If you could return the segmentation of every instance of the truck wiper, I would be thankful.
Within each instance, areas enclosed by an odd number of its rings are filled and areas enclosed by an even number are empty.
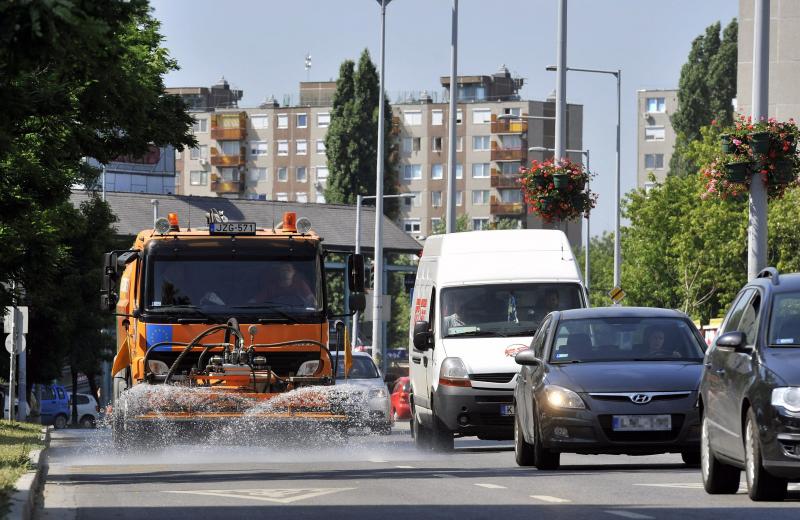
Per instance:
[[[281,307],[289,307],[289,306],[281,304],[257,303],[259,304],[249,304],[232,306],[231,308],[240,309],[261,309],[268,310],[277,314],[295,324],[300,323],[298,319],[281,309]],[[261,318],[258,322],[269,322],[270,320],[266,318]]]
[[[481,337],[485,337],[489,336],[496,337],[507,337],[507,334],[502,333],[498,331],[488,330],[471,330],[457,333],[449,334],[444,337],[458,337],[462,336]]]
[[[157,312],[160,313],[164,312],[165,313],[174,310],[180,311],[181,314],[184,311],[188,311],[200,317],[205,323],[219,323],[218,319],[211,316],[192,304],[178,304],[172,305],[158,307]],[[188,322],[189,320],[182,318],[178,318],[178,322]]]

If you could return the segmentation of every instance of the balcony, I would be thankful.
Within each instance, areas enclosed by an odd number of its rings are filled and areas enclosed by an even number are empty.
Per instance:
[[[492,141],[490,159],[493,161],[525,161],[527,154],[527,146],[525,141],[522,142],[524,146],[518,147],[513,147],[501,148],[496,141]]]
[[[492,196],[490,202],[490,213],[493,215],[521,215],[525,213],[524,204],[521,202],[504,202],[495,196]]]
[[[240,173],[237,180],[227,181],[222,179],[218,174],[212,174],[210,187],[213,192],[220,194],[238,194],[243,190],[244,186],[243,178]]]
[[[239,155],[224,155],[215,147],[211,148],[210,162],[212,166],[235,166],[244,165],[246,162],[246,147],[241,145]]]
[[[511,175],[505,175],[496,169],[492,169],[491,174],[490,183],[491,187],[499,189],[519,188],[519,183],[520,175],[515,174]]]
[[[216,114],[211,117],[211,138],[217,140],[242,140],[246,139],[247,133],[247,116],[246,112],[241,112],[237,114]]]
[[[498,120],[493,113],[491,124],[491,133],[496,134],[521,134],[527,132],[528,128],[528,123],[524,120]]]

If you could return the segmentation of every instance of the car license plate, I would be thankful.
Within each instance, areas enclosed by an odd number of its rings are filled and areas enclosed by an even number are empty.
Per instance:
[[[209,232],[212,234],[225,234],[229,235],[250,234],[255,234],[256,230],[255,222],[212,222],[209,226]]]
[[[512,416],[515,414],[514,405],[501,405],[500,408],[500,415],[503,416]]]
[[[612,429],[615,431],[668,431],[672,429],[671,420],[671,415],[616,415],[612,417]]]

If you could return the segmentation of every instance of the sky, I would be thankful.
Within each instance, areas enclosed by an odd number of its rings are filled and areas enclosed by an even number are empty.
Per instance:
[[[161,21],[165,44],[182,69],[166,75],[166,86],[210,86],[224,75],[233,87],[245,90],[240,106],[255,106],[271,94],[281,103],[288,94],[296,103],[300,81],[335,81],[341,61],[357,58],[366,47],[377,64],[380,53],[380,4],[375,0],[151,0],[155,17]],[[692,41],[709,25],[720,20],[723,26],[738,14],[738,0],[568,0],[567,65],[575,68],[622,69],[621,180],[623,194],[636,186],[636,90],[653,88],[675,88]],[[463,0],[459,2],[458,75],[492,74],[503,64],[516,76],[525,77],[522,99],[544,100],[555,87],[555,74],[544,69],[556,59],[557,0]],[[386,67],[385,88],[392,100],[402,92],[441,92],[439,78],[450,74],[451,0],[392,0],[386,11]],[[592,235],[614,230],[616,86],[613,76],[572,72],[567,75],[567,101],[584,105],[583,148],[591,151],[591,170],[597,174],[591,187],[600,196],[592,217]],[[304,70],[305,55],[312,54],[312,69]]]

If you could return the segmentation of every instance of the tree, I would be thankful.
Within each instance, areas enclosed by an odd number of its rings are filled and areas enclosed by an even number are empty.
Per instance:
[[[612,303],[607,293],[613,288],[614,234],[606,232],[601,236],[595,236],[590,239],[590,280],[589,287],[590,305],[595,306],[606,306]],[[585,253],[583,248],[579,248],[576,255],[581,272],[585,272]]]
[[[737,42],[738,25],[735,18],[727,25],[720,39],[720,22],[713,24],[707,28],[704,35],[699,36],[694,40],[686,62],[681,69],[678,94],[678,107],[670,119],[677,136],[673,155],[670,161],[670,174],[686,175],[697,172],[699,165],[685,156],[689,143],[701,138],[700,129],[714,121],[723,126],[731,123],[733,119],[732,101],[736,94]]]
[[[342,63],[333,99],[330,125],[325,140],[329,172],[325,194],[326,200],[332,203],[355,204],[358,194],[366,195],[376,193],[377,144],[379,109],[379,84],[377,72],[366,48],[362,53],[357,68],[350,59]],[[385,99],[384,110],[385,143],[384,148],[384,194],[394,194],[398,193],[397,174],[397,148],[392,120],[392,111],[389,102]],[[400,209],[396,200],[385,199],[384,214],[395,219]]]
[[[457,215],[456,226],[455,232],[464,232],[469,230],[469,222],[470,218],[468,214],[463,214],[458,216]],[[446,231],[446,218],[442,217],[432,228],[431,235],[439,234],[444,234]]]

